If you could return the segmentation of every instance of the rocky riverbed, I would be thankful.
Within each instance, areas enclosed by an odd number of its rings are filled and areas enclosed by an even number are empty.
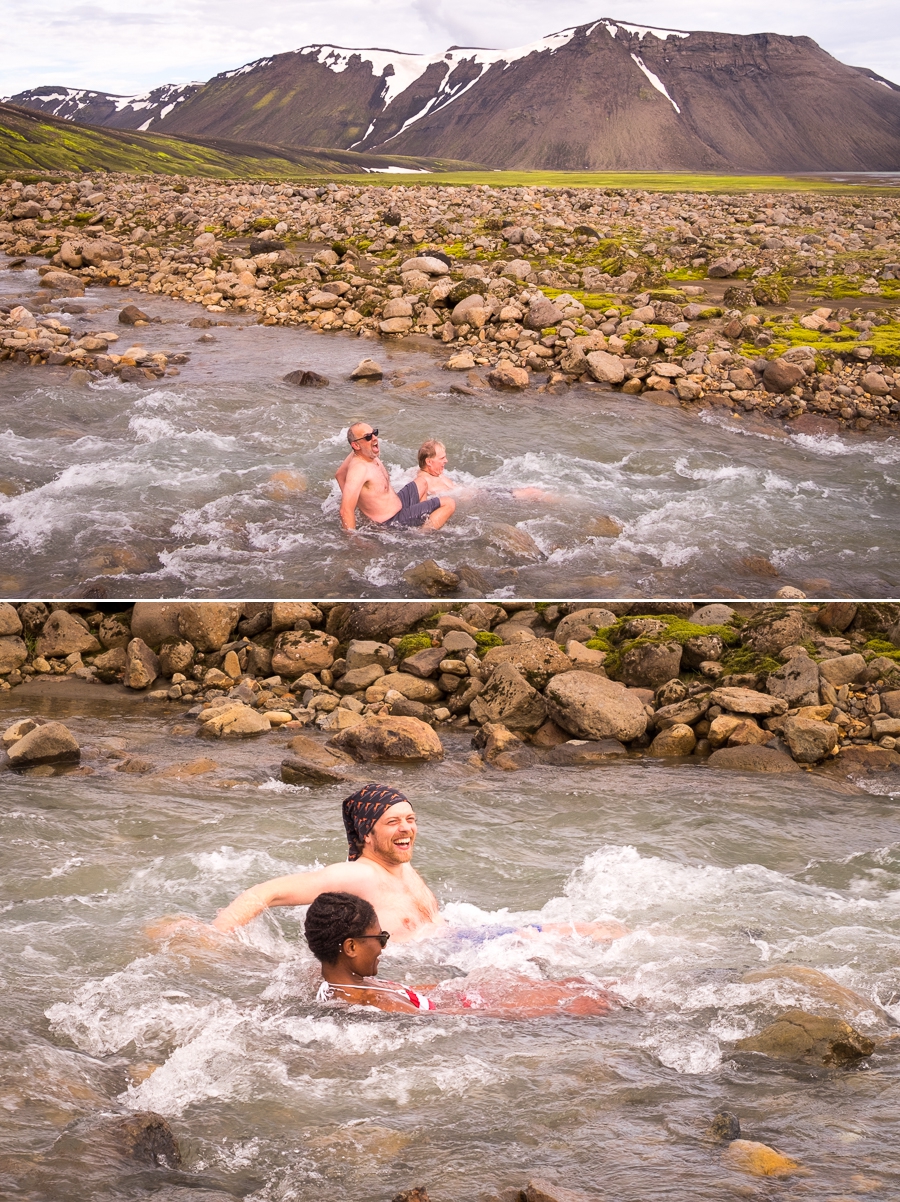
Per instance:
[[[126,609],[30,602],[0,607],[0,690],[33,690],[43,678],[67,677],[97,685],[115,684],[157,703],[178,705],[198,735],[209,739],[254,738],[276,730],[293,736],[280,772],[286,784],[319,785],[360,777],[360,766],[382,761],[431,762],[444,758],[443,737],[471,737],[470,767],[512,771],[545,765],[568,767],[604,765],[631,754],[709,762],[713,767],[781,773],[816,767],[846,775],[894,772],[900,762],[900,606],[886,603],[722,603],[494,604],[280,602],[260,603],[140,602]],[[79,743],[64,727],[38,717],[15,724],[4,733],[5,767],[41,772],[70,771],[82,761]],[[153,772],[156,766],[139,758],[115,765],[116,771]],[[185,773],[208,771],[201,755]]]
[[[88,283],[114,283],[203,305],[210,314],[245,313],[269,325],[304,325],[318,331],[346,331],[371,340],[430,336],[446,348],[446,368],[475,376],[457,386],[462,393],[487,384],[501,392],[560,391],[581,379],[672,407],[718,406],[738,417],[759,416],[816,433],[894,425],[900,415],[900,381],[893,372],[900,354],[898,204],[894,197],[801,192],[768,195],[670,194],[624,189],[542,188],[237,185],[193,179],[173,185],[115,174],[79,179],[60,178],[32,184],[8,180],[0,189],[0,247],[12,256],[43,255],[42,289],[6,311],[0,356],[26,365],[46,362],[134,382],[156,378],[176,365],[143,337],[119,347],[111,330],[73,336],[62,321],[41,312],[56,297],[78,295]],[[121,320],[141,326],[145,315],[136,308]]]

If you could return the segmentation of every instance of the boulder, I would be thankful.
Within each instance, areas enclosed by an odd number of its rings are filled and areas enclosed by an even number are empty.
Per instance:
[[[835,724],[799,716],[785,718],[781,731],[782,736],[789,747],[793,758],[801,763],[811,764],[819,762],[834,751],[838,742],[838,730]]]
[[[682,655],[682,646],[674,640],[663,643],[638,644],[628,649],[622,657],[621,664],[617,675],[622,682],[632,687],[655,688],[677,676],[680,670]]]
[[[661,732],[675,725],[686,725],[691,726],[708,710],[710,703],[709,694],[701,694],[658,708],[652,721],[656,729]]]
[[[377,362],[370,358],[364,358],[350,374],[350,380],[379,380],[383,378],[383,370]]]
[[[417,761],[432,761],[443,759],[443,747],[436,733],[427,723],[412,717],[379,715],[368,717],[363,723],[341,732],[330,739],[328,744],[346,752],[356,760],[363,762],[382,760]]]
[[[524,318],[523,325],[528,329],[537,331],[556,326],[564,319],[564,312],[543,296],[532,301]]]
[[[442,699],[443,695],[439,687],[434,681],[401,671],[383,676],[376,684],[375,688],[380,691],[382,697],[392,690],[411,701],[423,703],[433,703]]]
[[[36,641],[35,654],[47,658],[61,658],[76,653],[90,653],[102,651],[100,643],[91,633],[85,621],[79,617],[64,610],[56,610],[50,614]]]
[[[344,673],[334,684],[335,691],[345,695],[365,690],[386,674],[381,664],[370,664],[364,667],[351,669]]]
[[[7,636],[20,634],[23,628],[22,623],[18,614],[14,607],[8,602],[0,602],[0,636]]]
[[[387,644],[378,642],[374,640],[352,640],[348,643],[345,659],[347,670],[353,670],[377,664],[386,669],[394,662],[395,656],[394,649]]]
[[[3,731],[0,741],[2,741],[4,748],[7,748],[44,723],[42,718],[21,718]]]
[[[767,389],[773,392],[786,393],[806,379],[804,369],[796,364],[787,362],[782,358],[777,358],[768,363],[763,373],[763,381]]]
[[[710,1139],[716,1142],[730,1142],[741,1137],[741,1128],[739,1119],[732,1112],[722,1111],[715,1114],[705,1130],[705,1135]]]
[[[763,694],[751,689],[735,687],[715,688],[710,695],[710,703],[732,713],[757,715],[764,717],[784,714],[789,707],[786,701],[781,698]]]
[[[464,713],[469,710],[473,701],[484,689],[484,682],[474,677],[466,680],[457,692],[447,698],[446,704],[452,714],[456,715]]]
[[[824,660],[818,666],[819,676],[836,689],[845,684],[852,684],[862,676],[866,669],[866,663],[864,657],[858,653],[853,653],[846,655],[842,655],[834,659]]]
[[[137,1164],[152,1169],[178,1170],[181,1166],[182,1158],[178,1143],[167,1120],[156,1113],[136,1111],[126,1114],[107,1114],[78,1121],[70,1126],[59,1138],[51,1151],[51,1156],[73,1164],[109,1163],[110,1159],[127,1164],[132,1173]],[[202,1192],[196,1202],[205,1202]]]
[[[535,689],[543,690],[551,678],[571,670],[572,662],[559,648],[556,642],[550,639],[531,639],[526,642],[519,642],[490,648],[482,660],[482,673],[486,679],[499,664],[512,664]]]
[[[440,567],[434,559],[428,559],[423,561],[404,572],[404,578],[411,587],[421,594],[429,596],[440,596],[455,592],[460,587],[460,577],[455,573]]]
[[[481,746],[484,760],[496,768],[508,771],[531,767],[538,762],[534,751],[504,725],[497,723],[488,723],[482,729],[480,738],[476,738],[475,743]]]
[[[193,665],[195,651],[192,643],[178,637],[172,637],[163,641],[158,650],[159,668],[159,674],[166,677],[171,677],[176,673],[187,673]]]
[[[272,604],[269,626],[275,634],[294,629],[298,622],[305,622],[311,625],[316,625],[322,622],[323,616],[321,609],[311,602],[297,602],[277,601]]]
[[[710,603],[695,611],[690,617],[690,621],[696,625],[725,625],[729,624],[735,613],[733,608],[723,603]]]
[[[23,639],[15,635],[0,636],[0,676],[6,675],[22,666],[27,661],[27,646]]]
[[[425,619],[433,615],[440,607],[436,602],[369,602],[340,604],[333,606],[328,615],[326,631],[344,643],[357,639],[387,641],[392,638],[404,635]]]
[[[585,607],[563,617],[556,627],[554,634],[555,642],[565,646],[571,639],[583,643],[594,637],[598,629],[603,629],[613,625],[617,619],[609,609],[594,607]]]
[[[275,640],[272,658],[272,672],[288,679],[294,679],[308,672],[318,672],[325,668],[330,668],[334,660],[338,642],[337,638],[322,631],[291,630],[280,633]]]
[[[621,742],[612,738],[599,740],[570,740],[554,744],[544,755],[544,763],[559,767],[588,766],[607,763],[628,754],[627,750]]]
[[[127,664],[126,646],[117,646],[99,655],[95,658],[93,666],[95,673],[100,680],[106,683],[122,680]]]
[[[473,720],[483,725],[487,723],[500,723],[513,731],[535,732],[546,720],[546,709],[543,699],[513,664],[504,662],[496,667],[482,692],[471,702],[470,715]]]
[[[710,767],[746,771],[752,771],[777,774],[802,771],[790,756],[773,748],[756,745],[743,746],[723,747],[713,752],[708,761]]]
[[[766,683],[766,688],[769,694],[781,698],[786,701],[789,707],[817,705],[819,700],[819,667],[807,654],[799,654],[792,657],[779,669],[769,674]]]
[[[608,653],[587,647],[577,640],[571,639],[565,645],[565,652],[575,668],[586,671],[590,671],[604,676],[608,675],[605,669],[604,664]]]
[[[523,368],[515,366],[506,361],[502,361],[487,374],[487,380],[491,387],[499,391],[520,391],[527,388],[531,378],[528,372]]]
[[[619,384],[624,380],[625,370],[622,360],[618,357],[603,350],[598,350],[587,354],[585,358],[590,374],[599,383]]]
[[[433,676],[438,670],[441,662],[446,656],[441,646],[426,648],[402,659],[402,672],[423,678]]]
[[[201,713],[198,720],[201,724],[200,734],[206,737],[227,738],[249,737],[266,733],[272,728],[265,715],[238,701],[215,705]]]
[[[118,316],[119,323],[132,326],[139,322],[149,323],[151,319],[147,314],[135,305],[131,304],[124,307],[120,312]]]
[[[737,1041],[735,1046],[738,1051],[757,1052],[775,1058],[804,1063],[839,1066],[853,1063],[872,1054],[875,1046],[873,1041],[839,1018],[828,1016],[813,1015],[798,1009],[787,1012],[757,1034]]]
[[[855,602],[839,601],[834,601],[823,605],[816,616],[816,623],[825,630],[834,630],[841,633],[850,627],[856,617],[858,608]]]
[[[755,1176],[780,1178],[789,1176],[803,1171],[799,1163],[784,1155],[769,1146],[759,1142],[742,1139],[734,1139],[728,1146],[723,1154],[723,1159],[731,1167]]]
[[[123,678],[123,682],[126,687],[137,690],[148,688],[160,673],[160,660],[141,638],[133,638],[128,644],[126,651],[126,660]]]
[[[697,738],[690,725],[680,723],[676,723],[660,731],[653,740],[649,749],[649,754],[655,756],[688,756],[693,752],[697,742]]]
[[[47,722],[39,725],[14,742],[8,749],[9,765],[14,768],[25,768],[37,765],[67,762],[77,762],[80,758],[80,746],[68,728],[58,722]]]
[[[178,633],[202,652],[219,650],[230,638],[242,613],[240,604],[227,602],[205,601],[207,602],[182,602],[178,617]]]
[[[306,786],[318,786],[339,783],[349,778],[336,767],[326,766],[298,756],[289,756],[282,761],[280,771],[282,781],[288,784]],[[336,766],[338,761],[332,761]]]
[[[804,643],[810,636],[812,632],[802,611],[798,609],[773,609],[750,621],[744,628],[742,634],[742,642],[761,655],[776,655],[786,647]]]
[[[698,669],[701,663],[708,661],[720,661],[724,652],[724,643],[718,635],[702,635],[688,638],[683,645],[682,654],[682,664],[691,669]]]
[[[132,636],[130,626],[117,615],[105,615],[101,621],[97,631],[97,636],[102,646],[107,650],[117,647],[126,647]]]
[[[47,620],[50,612],[47,606],[42,602],[27,602],[19,606],[18,615],[26,633],[30,635],[36,635],[41,629]]]
[[[735,724],[729,732],[727,740],[728,747],[741,747],[757,745],[764,746],[772,740],[772,733],[761,728],[753,718],[729,715],[727,716],[735,719]]]
[[[165,639],[180,637],[178,621],[183,602],[163,602],[137,601],[132,612],[129,637],[141,638],[152,649],[157,650]]]
[[[400,269],[402,273],[414,271],[419,271],[431,276],[439,276],[446,275],[449,271],[448,264],[432,256],[423,255],[404,261]]]
[[[477,644],[474,638],[470,634],[463,630],[450,629],[443,635],[442,648],[445,658],[450,658],[451,654],[460,658],[464,658],[466,654],[476,652]]]
[[[553,677],[545,690],[545,701],[551,718],[564,730],[577,737],[594,740],[613,738],[623,742],[628,742],[645,734],[648,720],[642,701],[623,685],[592,673],[574,670]]]

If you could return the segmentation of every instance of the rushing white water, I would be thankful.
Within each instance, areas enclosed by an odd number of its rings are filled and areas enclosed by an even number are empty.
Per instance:
[[[5,1003],[0,1014],[0,1162],[6,1196],[138,1199],[157,1183],[176,1179],[264,1202],[344,1196],[379,1202],[419,1181],[437,1198],[466,1198],[538,1177],[620,1199],[769,1197],[765,1187],[728,1168],[702,1131],[713,1113],[725,1107],[740,1116],[745,1136],[772,1144],[805,1165],[811,1176],[777,1186],[784,1197],[855,1197],[865,1179],[872,1199],[895,1198],[900,1187],[895,1022],[900,1019],[900,854],[890,780],[866,790],[819,775],[753,776],[633,759],[598,769],[473,772],[462,735],[439,766],[377,770],[408,793],[420,814],[417,863],[456,928],[617,918],[631,931],[612,945],[564,936],[469,938],[447,935],[386,950],[381,974],[410,984],[495,982],[511,972],[539,981],[577,975],[612,989],[626,1004],[606,1017],[496,1020],[469,1013],[417,1017],[320,1008],[313,1002],[318,970],[301,939],[302,910],[272,912],[233,938],[152,940],[145,931],[164,913],[209,917],[241,889],[273,875],[344,858],[339,806],[344,789],[271,788],[286,736],[203,748],[218,769],[186,783],[116,772],[114,755],[135,754],[159,767],[197,755],[197,745],[137,705],[126,711],[74,702],[62,716],[82,741],[91,775],[0,778],[0,969]],[[109,1167],[47,1154],[66,1124],[122,1109],[153,1110],[170,1120],[185,1156],[182,1174],[117,1178]],[[875,1054],[855,1070],[791,1066],[735,1052],[732,1042],[797,1006],[842,1015],[879,1042]],[[3,723],[18,715],[14,693],[4,703]]]
[[[224,315],[210,342],[186,324],[198,309],[166,299],[95,288],[69,319],[77,330],[121,330],[120,349],[136,337],[150,350],[191,352],[180,376],[138,386],[110,378],[78,387],[67,369],[0,364],[0,596],[414,596],[403,574],[426,557],[449,569],[470,568],[469,591],[501,596],[769,595],[784,583],[799,586],[811,596],[891,596],[900,588],[900,536],[896,522],[900,445],[895,437],[789,435],[710,412],[698,417],[611,392],[574,387],[563,394],[500,395],[440,367],[445,352],[434,342],[379,344],[353,337],[248,325],[246,318]],[[420,443],[435,436],[447,445],[451,471],[471,491],[440,534],[367,527],[364,540],[351,540],[340,530],[334,473],[347,450],[343,431],[359,415],[381,429],[382,455],[396,487],[411,477]],[[165,322],[134,331],[116,324],[117,311],[129,299]],[[387,372],[383,384],[352,384],[347,378],[361,357],[377,356]],[[301,366],[330,378],[328,388],[306,390],[282,382],[284,374]],[[0,295],[27,295],[31,272],[0,271]],[[768,560],[780,576],[758,576],[745,560]],[[525,485],[541,492],[519,500],[512,491]],[[531,536],[533,551],[516,545],[515,534]],[[622,530],[599,524],[598,517],[612,517]]]

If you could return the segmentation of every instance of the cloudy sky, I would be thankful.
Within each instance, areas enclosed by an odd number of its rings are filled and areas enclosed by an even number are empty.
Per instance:
[[[0,61],[0,96],[48,83],[130,94],[162,83],[200,80],[257,58],[313,42],[434,53],[452,44],[502,48],[526,44],[546,34],[602,16],[641,24],[747,33],[764,31],[810,36],[842,62],[869,67],[900,83],[900,29],[897,0],[733,0],[729,2],[626,0],[590,12],[577,0],[559,0],[552,5],[536,0],[273,0],[258,7],[240,0],[118,0],[79,3],[75,0],[43,0],[37,20],[33,0],[5,0],[3,30],[4,52]]]

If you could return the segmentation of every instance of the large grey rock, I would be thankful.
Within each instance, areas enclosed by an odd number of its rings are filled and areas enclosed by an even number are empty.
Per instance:
[[[312,625],[321,623],[323,616],[322,611],[313,602],[295,602],[275,601],[272,606],[270,622],[271,628],[276,634],[286,630],[294,629],[297,623],[304,621]]]
[[[187,673],[193,665],[195,649],[191,643],[178,637],[173,637],[163,641],[158,650],[159,674],[170,678],[176,673]]]
[[[572,662],[559,648],[557,643],[550,639],[533,639],[526,642],[521,642],[490,648],[482,660],[482,671],[486,678],[500,663],[513,664],[532,686],[539,690],[544,689],[551,678],[571,670]]]
[[[828,602],[821,608],[816,616],[816,623],[825,630],[833,630],[843,633],[853,622],[856,616],[858,608],[856,602],[842,601]]]
[[[126,648],[122,646],[116,646],[96,657],[93,666],[95,673],[100,680],[106,683],[110,683],[122,680],[126,668],[127,660]]]
[[[345,658],[348,670],[362,668],[373,664],[377,664],[386,669],[392,664],[395,658],[394,649],[387,644],[371,640],[354,639],[349,642]]]
[[[747,771],[753,771],[774,774],[781,774],[801,771],[800,766],[789,756],[773,748],[753,744],[741,746],[723,747],[713,752],[708,761],[709,767]]]
[[[178,621],[183,602],[165,602],[137,601],[133,608],[130,626],[130,637],[140,638],[153,649],[157,650],[165,639],[180,637]]]
[[[648,719],[642,702],[635,694],[619,683],[589,672],[575,670],[554,676],[545,690],[545,700],[550,716],[564,730],[577,737],[593,740],[613,738],[626,743],[645,734]]]
[[[611,626],[615,623],[617,617],[609,610],[604,608],[586,607],[565,616],[558,624],[554,633],[555,641],[563,646],[572,640],[584,643],[594,636],[597,630]]]
[[[532,302],[522,324],[528,329],[538,331],[550,327],[557,326],[564,318],[564,312],[546,298],[541,297]]]
[[[62,610],[56,610],[50,614],[36,642],[36,654],[48,658],[61,658],[76,653],[88,653],[101,651],[101,646],[98,640],[93,636],[84,620],[75,615]]]
[[[723,603],[710,603],[695,611],[689,618],[692,623],[698,625],[728,625],[735,613],[733,608]]]
[[[97,636],[103,648],[108,650],[117,647],[126,647],[132,636],[130,626],[118,615],[106,615],[101,621],[97,631]]]
[[[657,730],[663,731],[672,726],[684,724],[690,726],[694,724],[708,709],[710,705],[710,699],[708,694],[701,694],[659,708],[654,715],[653,723]]]
[[[432,761],[443,758],[443,747],[438,736],[429,725],[415,718],[392,716],[371,716],[361,724],[340,732],[329,740],[329,745],[348,753],[357,761],[368,762],[379,760]]]
[[[272,659],[272,672],[288,679],[293,679],[307,672],[318,672],[325,668],[330,668],[334,661],[338,640],[333,636],[321,631],[296,631],[290,630],[278,635],[274,645]]]
[[[160,673],[160,663],[158,657],[141,638],[133,638],[129,643],[126,649],[126,660],[123,681],[126,687],[137,690],[141,690],[150,686]]]
[[[742,642],[761,655],[776,655],[786,647],[804,643],[812,635],[812,628],[803,612],[796,608],[785,610],[781,608],[770,610],[751,620],[744,628],[742,634]]]
[[[283,782],[294,785],[315,786],[339,783],[348,779],[346,774],[337,767],[338,761],[333,759],[331,766],[299,756],[289,756],[282,760],[280,774]]]
[[[326,629],[328,633],[334,635],[343,643],[348,643],[352,640],[377,640],[385,642],[394,637],[401,636],[409,632],[420,622],[434,614],[442,606],[436,602],[363,602],[359,603],[344,603],[333,606],[328,615]]]
[[[496,667],[482,692],[471,702],[470,715],[478,723],[500,723],[513,731],[536,731],[546,719],[546,708],[540,693],[532,687],[514,665],[506,663]]]
[[[691,754],[696,746],[697,740],[695,733],[689,725],[681,723],[677,723],[669,726],[659,732],[652,741],[649,750],[649,754],[655,756],[686,756]]]
[[[218,650],[230,639],[240,617],[241,607],[236,603],[208,601],[204,602],[183,602],[178,617],[178,633],[189,641],[199,650],[204,652]]]
[[[703,635],[690,637],[683,645],[682,662],[688,668],[696,669],[704,662],[721,660],[724,650],[723,640],[718,635]]]
[[[424,649],[404,658],[402,662],[402,672],[425,678],[434,675],[438,670],[440,663],[446,656],[441,646]]]
[[[837,689],[845,684],[851,684],[861,677],[866,669],[866,663],[864,657],[858,653],[853,653],[832,659],[823,661],[818,665],[820,677]]]
[[[13,606],[7,602],[0,602],[0,636],[18,635],[23,629],[22,623],[17,612]]]
[[[801,1010],[792,1010],[785,1013],[757,1034],[736,1041],[735,1047],[740,1051],[757,1052],[775,1058],[804,1063],[814,1063],[828,1066],[849,1064],[871,1055],[875,1048],[874,1042],[837,1017],[808,1014]]]
[[[807,655],[795,655],[778,670],[769,674],[766,684],[767,691],[770,695],[782,698],[787,702],[789,707],[818,705],[819,701],[819,666]]]
[[[620,669],[617,674],[621,681],[630,686],[655,689],[679,674],[682,657],[682,646],[674,640],[663,643],[639,644],[628,649],[622,657]]]
[[[441,700],[443,695],[437,684],[432,680],[402,671],[383,676],[375,685],[384,692],[391,690],[398,692],[409,700],[424,703],[431,703]]]
[[[23,768],[45,763],[76,762],[80,759],[80,746],[68,728],[58,722],[47,722],[36,727],[9,747],[8,752],[10,767]]]
[[[348,694],[367,689],[377,680],[385,675],[385,669],[379,664],[373,663],[364,667],[354,668],[348,671],[335,682],[335,691],[342,694]]]
[[[783,714],[789,709],[787,702],[780,698],[763,694],[751,689],[735,687],[724,687],[713,690],[710,696],[711,704],[716,705],[732,713],[758,715],[764,717]]]
[[[23,639],[15,635],[0,636],[0,675],[6,675],[22,666],[27,661],[27,647]]]
[[[542,760],[549,765],[562,767],[587,766],[607,763],[628,754],[627,750],[621,742],[612,738],[600,740],[572,740],[556,744],[548,749]]]
[[[624,380],[625,370],[622,360],[616,356],[601,350],[590,352],[586,357],[589,373],[597,382],[616,384],[620,383]]]
[[[838,739],[837,727],[831,723],[801,716],[793,716],[785,719],[782,728],[782,736],[787,743],[795,760],[801,763],[813,764],[822,760],[832,753],[837,745]]]

